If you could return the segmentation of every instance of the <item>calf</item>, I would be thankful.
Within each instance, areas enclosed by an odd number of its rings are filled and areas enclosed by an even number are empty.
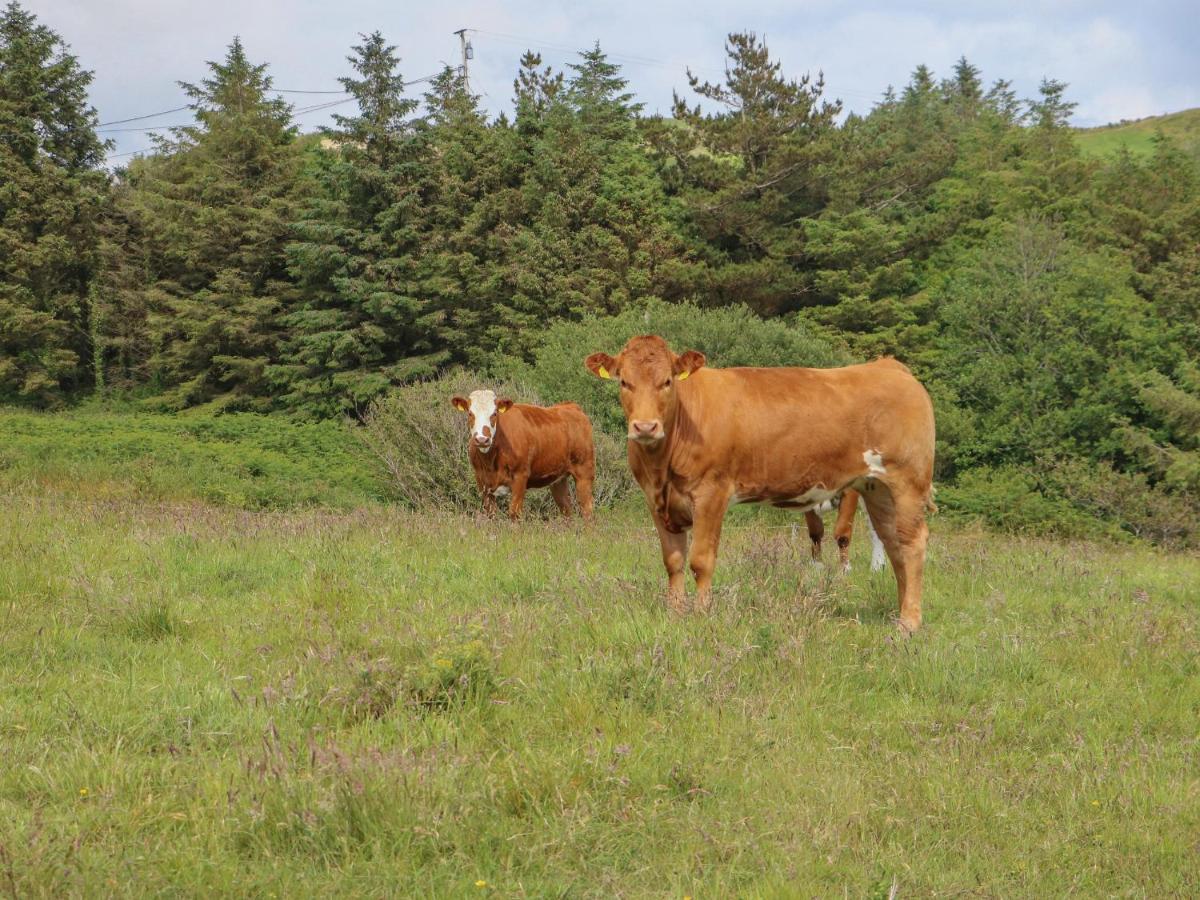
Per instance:
[[[476,390],[467,398],[456,396],[451,399],[453,407],[468,414],[470,430],[468,453],[482,498],[484,512],[493,516],[497,510],[497,498],[511,494],[508,515],[515,521],[521,517],[526,489],[548,487],[558,507],[566,517],[572,515],[568,477],[574,478],[581,515],[589,522],[593,516],[594,449],[591,422],[575,403],[563,403],[547,408],[524,404],[514,404],[511,399],[497,399],[491,390]]]
[[[899,600],[899,626],[910,633],[921,625],[921,598],[927,531],[925,514],[931,503],[935,416],[927,393],[905,366],[891,358],[835,369],[783,368],[706,369],[704,354],[691,350],[677,356],[660,336],[633,337],[617,357],[595,352],[584,363],[598,377],[617,380],[628,429],[628,457],[632,472],[642,488],[658,532],[668,579],[668,599],[674,610],[685,611],[684,571],[688,529],[694,532],[688,561],[697,582],[696,608],[707,609],[723,519],[730,502],[764,502],[805,512],[851,488],[860,494],[895,571]]]

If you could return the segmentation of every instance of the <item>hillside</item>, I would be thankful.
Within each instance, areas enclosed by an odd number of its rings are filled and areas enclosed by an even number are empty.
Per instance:
[[[1200,107],[1174,113],[1094,128],[1082,128],[1076,130],[1078,144],[1085,154],[1093,156],[1107,156],[1116,151],[1122,146],[1127,146],[1134,154],[1150,154],[1153,144],[1153,138],[1159,131],[1177,140],[1182,148],[1200,161]]]

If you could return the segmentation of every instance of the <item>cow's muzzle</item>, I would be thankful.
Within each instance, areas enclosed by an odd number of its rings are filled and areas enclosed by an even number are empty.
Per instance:
[[[661,420],[635,420],[630,422],[628,433],[628,439],[644,445],[652,445],[662,440],[664,436]]]

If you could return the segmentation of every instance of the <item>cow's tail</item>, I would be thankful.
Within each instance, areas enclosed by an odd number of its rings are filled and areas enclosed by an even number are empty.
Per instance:
[[[926,512],[931,515],[937,514],[939,511],[938,507],[934,501],[934,496],[936,492],[936,487],[931,484],[927,493],[924,499],[924,503]]]

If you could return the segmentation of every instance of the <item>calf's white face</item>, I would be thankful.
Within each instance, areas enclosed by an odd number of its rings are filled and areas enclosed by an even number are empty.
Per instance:
[[[495,440],[498,416],[512,406],[513,402],[507,398],[498,400],[492,390],[475,390],[466,398],[456,396],[452,398],[452,404],[455,408],[468,413],[468,417],[472,443],[482,453],[489,452]]]

